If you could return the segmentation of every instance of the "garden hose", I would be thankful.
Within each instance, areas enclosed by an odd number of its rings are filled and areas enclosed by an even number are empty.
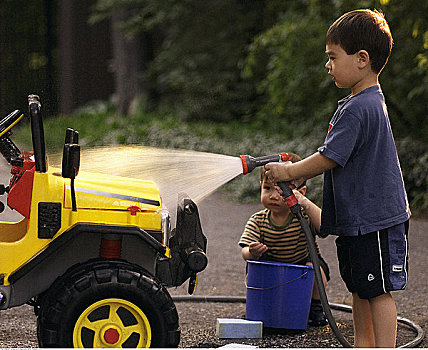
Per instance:
[[[319,260],[316,248],[314,237],[306,220],[302,212],[301,206],[299,204],[287,182],[279,182],[278,185],[282,191],[281,196],[284,198],[292,213],[298,219],[306,237],[308,248],[313,266],[316,282],[320,297],[321,303],[330,326],[334,334],[343,347],[351,348],[352,346],[344,337],[338,328],[334,318],[331,312],[323,282],[321,273]]]

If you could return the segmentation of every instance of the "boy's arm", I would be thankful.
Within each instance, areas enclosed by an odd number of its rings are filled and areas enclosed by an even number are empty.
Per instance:
[[[242,257],[245,260],[249,260],[254,259],[251,254],[249,250],[249,246],[244,246],[246,247],[243,247],[241,251]]]
[[[298,202],[305,211],[311,221],[312,225],[318,235],[320,233],[321,217],[321,209],[314,203],[297,190],[293,190],[294,193],[298,201]]]
[[[269,163],[265,165],[266,173],[270,181],[275,182],[286,181],[290,181],[294,179],[301,179],[299,178],[309,179],[326,171],[335,167],[337,163],[321,154],[318,152],[300,161],[295,163],[288,162],[284,163]]]

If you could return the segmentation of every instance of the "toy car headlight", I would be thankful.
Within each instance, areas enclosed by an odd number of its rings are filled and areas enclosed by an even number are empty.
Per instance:
[[[169,242],[171,230],[170,216],[168,212],[166,211],[162,211],[161,214],[161,222],[162,236],[162,240],[164,245],[169,246]]]

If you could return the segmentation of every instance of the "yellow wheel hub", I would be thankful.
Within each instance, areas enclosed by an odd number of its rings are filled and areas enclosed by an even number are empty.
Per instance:
[[[142,310],[134,304],[126,300],[113,298],[101,300],[89,306],[82,312],[75,325],[73,333],[73,346],[81,348],[87,347],[92,348],[107,348],[111,347],[116,348],[126,347],[139,348],[150,347],[151,341],[151,329],[149,321]]]

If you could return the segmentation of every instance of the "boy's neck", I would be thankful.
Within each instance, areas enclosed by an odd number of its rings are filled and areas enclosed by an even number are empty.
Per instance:
[[[351,92],[352,96],[353,96],[368,88],[379,84],[378,77],[379,75],[372,72],[368,74],[356,84],[351,88]]]
[[[279,226],[283,226],[286,224],[290,217],[290,215],[292,215],[290,211],[288,213],[282,214],[275,214],[275,213],[271,211],[270,215],[270,219],[274,225]]]

